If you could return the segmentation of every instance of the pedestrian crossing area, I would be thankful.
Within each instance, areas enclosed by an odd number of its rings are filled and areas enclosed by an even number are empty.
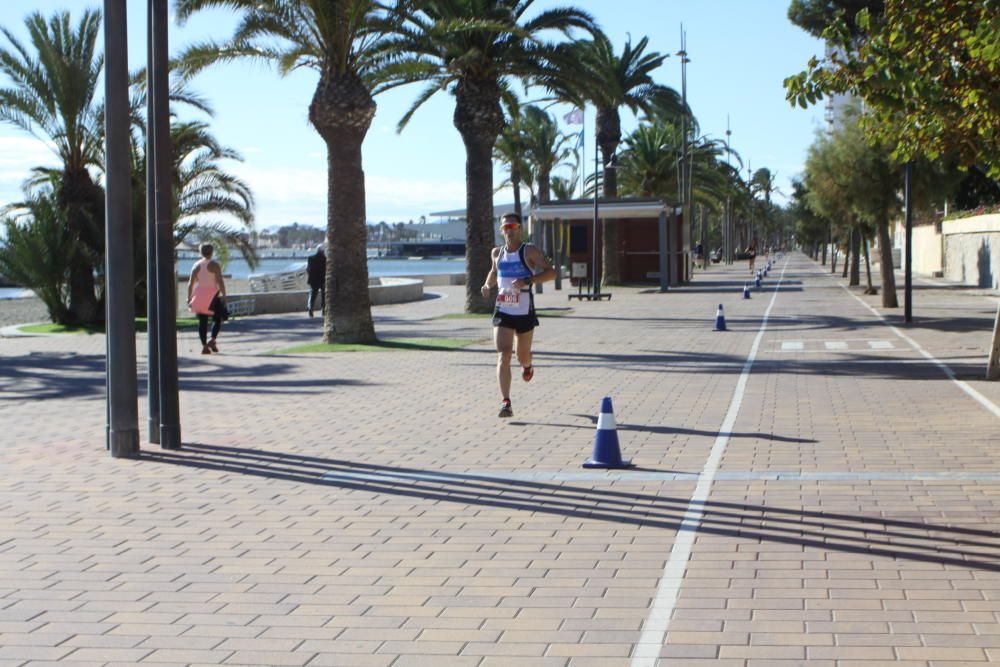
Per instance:
[[[871,351],[892,351],[899,350],[892,340],[842,339],[840,340],[787,340],[777,341],[781,352],[848,352]]]

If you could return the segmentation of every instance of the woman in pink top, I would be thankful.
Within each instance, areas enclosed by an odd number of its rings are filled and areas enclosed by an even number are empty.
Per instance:
[[[188,286],[188,302],[190,310],[197,314],[199,322],[199,336],[203,345],[202,354],[208,354],[219,351],[216,341],[221,327],[226,291],[220,264],[212,259],[214,249],[211,244],[203,244],[199,247],[202,259],[195,263],[190,274]],[[213,318],[212,338],[207,338],[209,317]]]

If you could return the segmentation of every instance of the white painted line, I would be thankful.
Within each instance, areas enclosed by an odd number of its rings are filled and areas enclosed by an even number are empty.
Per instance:
[[[787,258],[763,317],[761,324],[739,378],[731,402],[710,453],[698,478],[697,485],[679,526],[671,552],[661,577],[656,595],[643,625],[643,631],[632,654],[631,667],[655,667],[673,614],[699,525],[703,515],[703,508],[739,412],[753,364],[766,329],[769,316],[778,296],[788,262]]]
[[[825,341],[824,343],[826,350],[844,350],[848,349],[848,343],[841,341]]]
[[[886,349],[894,349],[894,345],[891,341],[879,340],[873,341],[868,341],[868,344],[871,349],[885,350]]]
[[[935,365],[963,391],[996,417],[1000,419],[1000,408],[988,398],[963,381],[959,380],[952,369],[922,348],[918,343],[891,324],[876,310],[852,292],[844,285],[838,282],[838,285],[880,320],[899,337],[905,341],[925,358]]]
[[[781,350],[785,351],[804,350],[804,345],[802,341],[783,341],[781,344]]]

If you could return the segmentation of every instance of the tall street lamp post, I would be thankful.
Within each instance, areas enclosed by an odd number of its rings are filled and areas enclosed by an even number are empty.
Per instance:
[[[127,458],[139,455],[139,443],[133,289],[134,273],[132,250],[128,85],[126,0],[104,0],[105,38],[106,226],[105,269],[106,273],[107,447],[112,458]]]

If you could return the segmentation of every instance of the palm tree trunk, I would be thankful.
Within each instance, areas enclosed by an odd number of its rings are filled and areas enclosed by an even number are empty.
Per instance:
[[[487,313],[492,311],[494,304],[492,300],[482,296],[480,288],[492,266],[492,250],[495,244],[494,218],[492,203],[493,183],[492,160],[492,143],[466,141],[466,180],[467,194],[466,199],[467,219],[466,232],[467,260],[466,283],[466,313]]]
[[[882,286],[882,307],[887,308],[898,308],[898,303],[896,294],[891,244],[888,219],[883,217],[878,220],[877,228],[880,256],[880,267]]]
[[[103,258],[103,193],[93,182],[86,169],[68,169],[63,172],[57,197],[66,214],[67,225],[75,241],[73,255],[69,258],[70,270],[69,316],[74,323],[88,324],[102,321],[104,314],[96,295],[93,257]]]
[[[367,237],[365,191],[365,179],[362,164],[362,144],[375,112],[375,104],[368,90],[358,76],[323,74],[309,109],[309,119],[326,142],[328,155],[327,266],[325,286],[324,343],[370,343],[376,340],[369,299],[366,242]]]
[[[366,246],[366,224],[365,189],[360,140],[349,146],[343,141],[327,145],[328,159],[327,263],[324,332],[324,343],[370,343],[376,340],[370,304]]]
[[[612,199],[617,198],[617,171],[615,167],[615,153],[621,140],[620,117],[617,108],[612,109],[598,109],[596,117],[597,137],[603,160],[603,194],[605,198]],[[619,240],[617,224],[606,221],[601,227],[602,256],[601,263],[603,268],[602,277],[602,285],[615,285],[620,283],[620,271],[618,253]]]
[[[495,239],[493,201],[493,173],[492,150],[503,128],[504,120],[500,105],[501,89],[496,79],[476,80],[464,77],[455,87],[456,104],[453,121],[461,136],[466,149],[466,207],[467,215],[466,238],[466,311],[470,313],[487,313],[492,311],[494,302],[482,296],[480,288],[492,266],[492,251]]]
[[[513,190],[514,206],[514,211],[523,221],[522,208],[520,194],[521,177],[519,168],[515,165],[511,165],[511,185]]]

